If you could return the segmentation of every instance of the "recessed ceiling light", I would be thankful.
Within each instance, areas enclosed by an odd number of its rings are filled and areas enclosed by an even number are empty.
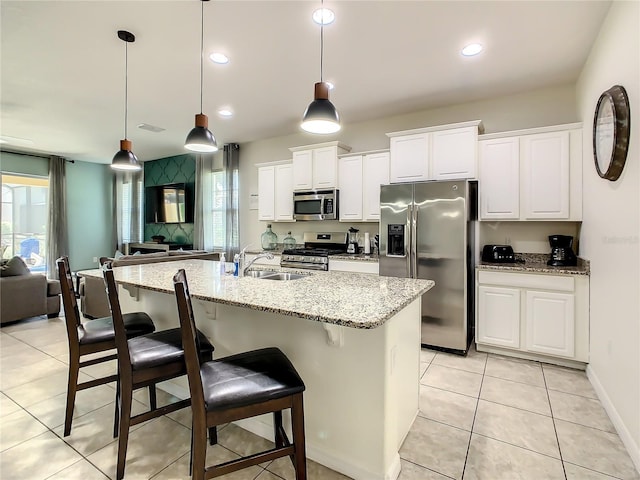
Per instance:
[[[144,123],[142,123],[137,125],[138,128],[152,132],[157,133],[165,130],[165,128],[160,127]]]
[[[233,116],[233,112],[229,109],[224,108],[218,110],[218,114],[223,117],[231,117]]]
[[[229,63],[229,58],[225,55],[221,53],[217,52],[215,52],[210,54],[210,58],[214,63],[223,64]]]
[[[321,8],[314,11],[312,17],[314,22],[320,25],[326,25],[332,23],[335,19],[335,15],[333,11],[329,9],[325,8]]]
[[[463,56],[473,56],[479,54],[483,49],[482,45],[477,43],[473,43],[468,45],[463,48],[461,52]]]

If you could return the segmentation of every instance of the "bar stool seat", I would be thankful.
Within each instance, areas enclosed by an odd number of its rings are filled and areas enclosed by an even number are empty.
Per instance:
[[[83,345],[109,341],[114,342],[115,349],[115,335],[112,318],[110,317],[101,317],[77,326],[79,344]],[[155,332],[155,327],[151,318],[145,312],[131,312],[123,315],[123,318],[128,338],[130,338]]]
[[[174,328],[157,332],[147,335],[139,336],[128,340],[128,346],[132,370],[137,371],[174,363],[176,363],[182,366],[184,362],[184,351],[182,345],[181,331],[180,328]],[[198,331],[198,337],[201,359],[210,359],[214,348],[205,335]]]

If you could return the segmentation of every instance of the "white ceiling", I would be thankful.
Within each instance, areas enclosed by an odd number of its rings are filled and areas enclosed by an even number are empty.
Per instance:
[[[139,159],[144,161],[184,153],[183,143],[199,110],[200,4],[198,0],[154,1],[1,1],[1,135],[31,140],[34,144],[14,143],[2,145],[7,149],[53,153],[80,160],[109,163],[124,135],[124,43],[115,35],[118,29],[128,30],[137,37],[129,47],[129,97],[128,136]],[[324,1],[336,14],[336,21],[325,28],[324,78],[336,85],[330,97],[340,113],[343,124],[575,82],[609,8],[611,1]],[[320,1],[218,1],[205,2],[205,54],[222,50],[232,61],[223,66],[204,60],[204,111],[218,143],[245,142],[299,132],[299,123],[320,75],[320,27],[311,20],[312,11],[320,6]],[[458,51],[471,41],[483,43],[485,51],[477,57],[463,58]],[[140,122],[162,127],[167,130],[155,134],[135,128]],[[230,106],[236,114],[232,119],[221,119],[216,113],[221,106]]]

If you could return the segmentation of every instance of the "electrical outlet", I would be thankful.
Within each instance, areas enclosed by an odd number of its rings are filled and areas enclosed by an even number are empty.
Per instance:
[[[508,237],[505,237],[505,245],[511,245],[511,241],[510,237],[506,236]]]
[[[93,257],[93,262],[96,263],[98,262],[98,257],[93,256],[95,257]]]

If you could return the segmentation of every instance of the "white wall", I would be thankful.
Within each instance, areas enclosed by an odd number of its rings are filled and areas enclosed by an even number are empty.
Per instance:
[[[591,263],[590,320],[591,324],[589,376],[636,465],[640,471],[640,321],[640,167],[638,162],[640,155],[640,68],[639,64],[640,54],[640,2],[617,1],[613,3],[577,84],[577,99],[580,116],[583,120],[584,159],[583,174],[584,187],[583,222],[581,233],[581,252]],[[619,180],[612,182],[599,178],[594,167],[592,149],[592,121],[597,100],[601,93],[616,84],[624,86],[629,96],[631,107],[631,137],[626,166]]]
[[[291,159],[290,147],[338,140],[352,148],[352,152],[389,148],[389,138],[384,134],[388,132],[481,119],[486,133],[490,133],[558,124],[570,123],[578,121],[574,87],[565,85],[519,94],[385,118],[349,125],[343,125],[342,131],[335,135],[321,136],[303,133],[242,144],[240,150],[240,233],[241,245],[252,244],[259,247],[261,234],[266,228],[267,222],[257,221],[257,210],[249,210],[249,195],[257,192],[257,163]],[[302,237],[304,231],[346,231],[352,224],[362,232],[377,233],[378,223],[356,223],[324,222],[272,223],[281,243],[287,231],[291,230],[299,242]]]

